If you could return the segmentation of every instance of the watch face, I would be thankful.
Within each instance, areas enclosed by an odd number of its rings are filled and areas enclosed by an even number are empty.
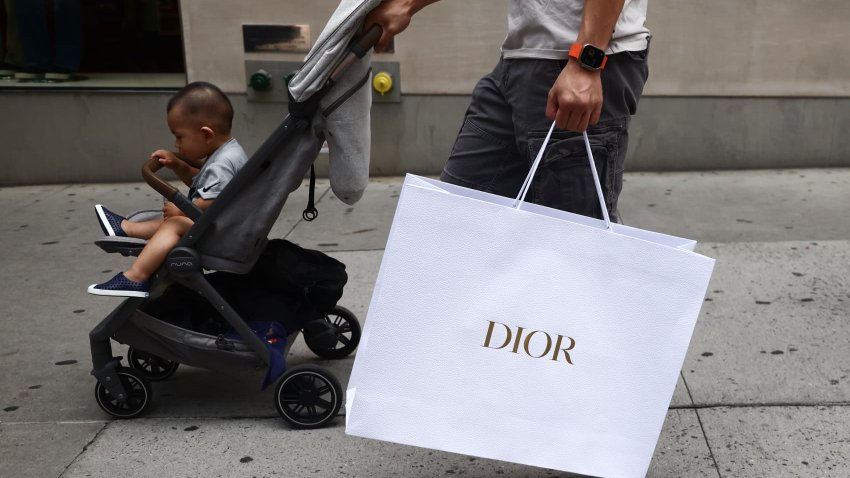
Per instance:
[[[603,65],[604,53],[602,50],[591,45],[585,45],[582,50],[579,60],[580,62],[590,68],[598,69]]]

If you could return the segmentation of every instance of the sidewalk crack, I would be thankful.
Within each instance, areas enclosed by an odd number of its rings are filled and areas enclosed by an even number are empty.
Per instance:
[[[707,447],[715,469],[719,478],[723,478],[714,453],[709,440],[698,408],[696,408],[694,399],[691,391],[683,372],[679,371],[681,377],[697,419]]]
[[[97,432],[91,440],[83,446],[82,450],[67,464],[57,478],[62,478],[66,473],[71,466],[78,460],[99,437],[114,421],[104,423],[103,427],[99,430]]]

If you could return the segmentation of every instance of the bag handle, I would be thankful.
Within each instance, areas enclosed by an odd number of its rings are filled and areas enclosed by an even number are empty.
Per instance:
[[[553,131],[555,127],[555,122],[553,122],[536,157],[513,205],[514,208],[519,210],[524,202],[533,178],[542,159],[545,149],[549,142]],[[589,140],[586,131],[582,133],[592,174],[607,230],[611,231],[611,226],[609,214],[605,203],[600,181],[593,157]]]

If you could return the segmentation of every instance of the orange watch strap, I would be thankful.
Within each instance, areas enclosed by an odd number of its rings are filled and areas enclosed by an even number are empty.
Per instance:
[[[568,56],[574,58],[578,61],[583,45],[577,42],[572,44],[569,51]]]

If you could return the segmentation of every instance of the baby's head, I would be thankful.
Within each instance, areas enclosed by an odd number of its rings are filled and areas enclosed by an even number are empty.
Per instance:
[[[206,82],[194,82],[187,85],[172,97],[167,106],[167,123],[175,137],[175,144],[179,152],[190,160],[198,161],[210,155],[230,138],[233,115],[233,108],[227,96],[216,86]]]

